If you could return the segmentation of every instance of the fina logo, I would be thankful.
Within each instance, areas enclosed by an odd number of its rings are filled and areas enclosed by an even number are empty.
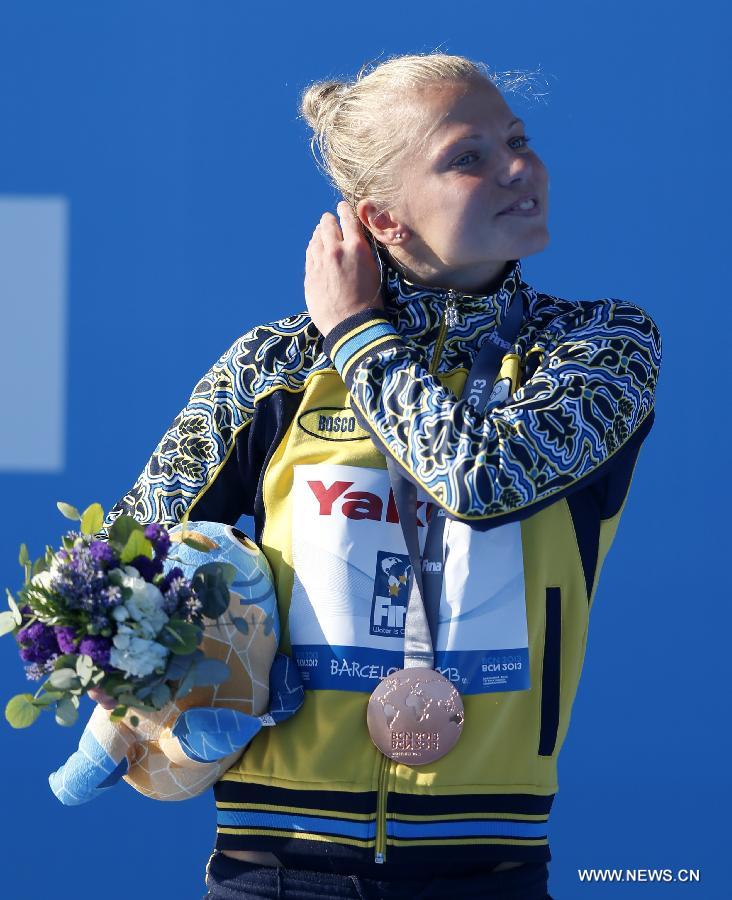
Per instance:
[[[404,637],[404,622],[407,608],[411,567],[408,555],[379,551],[377,555],[370,623],[370,634],[393,637]]]
[[[488,410],[495,406],[506,402],[510,396],[511,380],[508,376],[495,382],[490,395],[483,407],[482,399],[487,389],[486,379],[477,379],[472,383],[470,392],[466,397],[468,404],[475,409],[480,411],[483,409]]]
[[[487,405],[490,407],[500,404],[505,403],[508,399],[510,395],[511,380],[508,376],[499,380],[495,383]]]

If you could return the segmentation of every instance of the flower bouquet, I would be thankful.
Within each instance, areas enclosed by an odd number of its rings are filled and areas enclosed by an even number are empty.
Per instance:
[[[229,607],[229,587],[236,573],[235,566],[221,561],[200,565],[189,580],[176,565],[163,574],[165,560],[177,561],[170,553],[172,542],[167,529],[159,524],[142,525],[129,515],[119,516],[110,527],[108,540],[96,540],[105,520],[101,504],[93,503],[81,514],[69,504],[58,502],[58,509],[69,519],[80,522],[79,528],[62,535],[62,547],[55,551],[48,545],[44,556],[31,563],[25,543],[21,545],[19,561],[25,572],[25,581],[16,598],[7,590],[9,611],[0,613],[0,634],[13,633],[29,679],[42,682],[35,694],[24,693],[11,698],[5,709],[6,720],[16,729],[31,726],[43,709],[54,708],[56,721],[68,727],[76,722],[81,695],[113,698],[112,722],[126,718],[133,725],[139,724],[133,710],[152,714],[199,686],[221,684],[229,678],[229,667],[223,660],[206,658],[200,647],[206,620],[219,621]],[[186,532],[187,515],[181,522],[183,530],[172,538],[205,553],[217,545],[203,535]],[[230,624],[246,632],[248,623],[232,615]]]

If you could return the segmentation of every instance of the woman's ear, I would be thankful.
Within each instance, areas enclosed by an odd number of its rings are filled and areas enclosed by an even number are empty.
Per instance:
[[[395,234],[400,231],[404,233],[404,228],[394,220],[389,210],[380,210],[371,200],[363,199],[357,203],[356,214],[363,228],[368,231],[374,240],[382,244],[388,244],[392,242]]]

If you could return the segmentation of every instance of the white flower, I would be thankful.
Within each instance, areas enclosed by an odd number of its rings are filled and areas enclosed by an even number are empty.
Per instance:
[[[31,584],[38,586],[49,591],[53,590],[51,583],[54,574],[50,571],[43,571],[38,573],[31,578]]]
[[[130,641],[132,637],[136,636],[136,630],[126,625],[120,625],[117,633],[112,640],[115,646],[120,649],[128,649]]]
[[[163,608],[164,598],[157,586],[140,579],[140,585],[133,588],[133,594],[124,604],[130,615],[139,625],[144,638],[153,638],[158,634],[169,619]]]
[[[123,604],[120,604],[112,609],[111,614],[114,619],[119,622],[122,622],[129,618],[129,612]]]
[[[111,665],[125,672],[129,675],[142,677],[150,674],[157,668],[162,667],[167,659],[169,652],[168,648],[154,641],[132,636],[129,632],[116,635],[113,639],[113,647],[110,653],[110,661]]]

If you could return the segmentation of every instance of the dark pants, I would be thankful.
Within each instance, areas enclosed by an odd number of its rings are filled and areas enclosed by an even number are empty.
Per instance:
[[[320,900],[325,897],[334,900],[418,900],[430,898],[437,900],[539,900],[551,900],[547,890],[548,868],[546,863],[528,863],[516,868],[461,877],[458,871],[450,877],[404,879],[383,881],[361,876],[255,865],[230,858],[216,851],[209,862],[206,883],[208,891],[203,900],[277,900]]]

